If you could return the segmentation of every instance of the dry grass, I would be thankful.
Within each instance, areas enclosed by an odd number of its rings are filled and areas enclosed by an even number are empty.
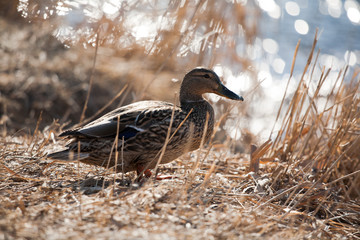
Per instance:
[[[229,154],[227,148],[211,149],[211,145],[195,154],[186,155],[173,163],[160,168],[160,173],[173,175],[178,178],[166,181],[149,181],[140,187],[130,181],[136,177],[131,173],[121,177],[104,170],[77,164],[61,165],[44,161],[43,156],[48,149],[53,147],[49,131],[37,131],[32,135],[17,137],[7,136],[2,138],[1,157],[3,166],[1,170],[1,228],[4,238],[81,238],[91,236],[98,238],[177,238],[257,238],[261,237],[274,238],[359,238],[359,153],[357,148],[359,141],[358,80],[345,85],[340,75],[341,86],[328,97],[329,105],[322,110],[316,109],[317,91],[311,95],[303,79],[289,106],[280,131],[272,144],[268,142],[257,149],[252,155],[251,162],[255,162],[254,172],[248,172],[250,156]],[[324,79],[320,79],[317,90],[326,77],[324,73]]]
[[[166,239],[229,239],[248,238],[291,239],[308,238],[313,239],[360,238],[360,155],[359,76],[358,72],[346,79],[346,67],[339,75],[330,93],[324,96],[319,93],[328,82],[330,69],[323,68],[320,79],[313,78],[314,69],[317,64],[316,39],[302,78],[298,80],[298,87],[288,104],[281,104],[277,121],[281,123],[281,129],[273,133],[270,140],[252,147],[251,154],[240,153],[236,154],[229,151],[231,141],[216,145],[216,139],[200,150],[185,155],[172,163],[159,167],[159,173],[175,175],[175,179],[160,181],[150,180],[140,186],[132,181],[135,177],[134,173],[116,174],[108,170],[76,163],[62,164],[47,161],[43,156],[65,143],[54,138],[60,127],[58,123],[51,124],[51,119],[57,111],[69,111],[61,122],[72,120],[77,123],[86,98],[88,77],[91,70],[95,76],[103,79],[101,84],[94,78],[94,87],[103,89],[103,94],[90,94],[87,116],[91,116],[129,83],[130,87],[120,96],[121,102],[142,98],[143,92],[130,85],[132,81],[138,83],[133,69],[124,74],[108,67],[120,61],[124,69],[132,64],[139,66],[139,57],[111,56],[106,65],[100,57],[96,70],[92,67],[93,53],[68,51],[54,46],[54,56],[62,56],[51,61],[40,62],[38,58],[30,59],[24,58],[24,62],[10,61],[10,70],[2,74],[1,84],[8,87],[8,93],[2,89],[2,137],[0,141],[0,239],[79,239],[85,238]],[[150,75],[143,79],[151,87],[156,76],[182,76],[181,70],[173,72],[168,69],[177,62],[177,56],[163,59],[152,56],[147,61],[155,64],[144,70]],[[39,90],[38,86],[48,86],[44,90],[52,89],[50,96],[59,96],[57,101],[47,101],[48,105],[33,108],[33,117],[24,123],[23,105],[17,99],[29,99]],[[24,73],[19,89],[10,84],[16,68],[22,69]],[[43,70],[42,81],[33,81],[30,85],[27,76],[34,76],[34,69]],[[75,77],[67,73],[73,64],[80,60],[84,63],[76,71]],[[242,140],[245,149],[255,143],[249,132]],[[14,133],[22,124],[32,128],[31,133]],[[124,81],[114,89],[115,83],[121,77],[133,77],[128,82]],[[50,77],[54,71],[63,81],[56,81]],[[46,96],[34,101],[46,103]],[[61,104],[61,108],[54,110],[52,104]],[[201,53],[198,58],[215,53]],[[30,56],[34,52],[24,47]],[[78,86],[71,94],[66,89],[73,89]],[[98,52],[107,52],[105,47]],[[38,117],[43,110],[42,120]],[[26,29],[16,29],[28,33]],[[11,54],[7,58],[15,60]],[[197,65],[194,61],[189,66]]]

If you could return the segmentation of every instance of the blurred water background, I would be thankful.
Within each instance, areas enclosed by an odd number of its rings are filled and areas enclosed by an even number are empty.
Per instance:
[[[360,60],[360,6],[359,1],[349,0],[309,0],[287,1],[260,0],[256,2],[262,11],[259,23],[259,35],[255,41],[255,51],[249,53],[250,58],[255,61],[258,72],[258,80],[264,80],[262,84],[267,100],[262,102],[261,112],[267,112],[269,117],[266,121],[257,120],[251,129],[256,132],[262,131],[260,126],[265,127],[267,123],[272,124],[274,119],[274,109],[277,109],[287,82],[289,78],[293,56],[297,42],[301,40],[294,70],[294,81],[290,82],[289,95],[294,91],[301,76],[311,50],[316,28],[319,32],[317,47],[321,50],[313,78],[315,85],[321,73],[320,69],[324,67],[331,68],[330,76],[322,89],[321,95],[325,96],[330,93],[331,89],[337,78],[340,70],[349,64],[349,70],[345,79],[350,80],[354,70],[359,68]],[[321,109],[324,102],[320,99],[318,103]]]
[[[211,67],[223,78],[229,88],[245,97],[245,105],[239,105],[231,110],[231,115],[223,127],[235,140],[241,137],[240,131],[245,128],[263,139],[268,138],[275,121],[276,114],[283,96],[290,74],[291,66],[296,45],[301,40],[293,75],[287,93],[288,97],[293,93],[300,79],[314,40],[316,29],[318,29],[318,42],[316,51],[321,50],[313,76],[307,83],[316,85],[323,67],[332,69],[321,95],[325,96],[329,93],[341,70],[349,66],[346,79],[350,80],[353,73],[360,65],[360,3],[355,0],[309,0],[289,1],[285,0],[227,1],[129,1],[107,0],[44,1],[36,4],[27,0],[19,0],[18,11],[26,18],[33,22],[39,19],[50,22],[53,28],[53,35],[67,47],[72,48],[81,46],[86,49],[91,48],[98,44],[104,47],[99,50],[99,58],[107,57],[115,52],[127,51],[127,55],[138,56],[144,65],[131,65],[137,72],[141,72],[149,62],[144,55],[158,57],[155,69],[157,74],[168,69],[173,69],[180,78],[186,71],[197,65],[203,65]],[[129,69],[129,65],[120,62],[118,68],[124,71]],[[221,106],[219,98],[210,95],[211,100]],[[176,77],[170,77],[167,81],[176,83],[180,80]],[[274,131],[278,128],[281,123],[277,123]],[[321,109],[321,98],[318,103]]]

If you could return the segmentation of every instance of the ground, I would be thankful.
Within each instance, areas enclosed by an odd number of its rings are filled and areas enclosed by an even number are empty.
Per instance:
[[[173,75],[180,76],[182,72],[171,72],[167,67],[159,74],[153,63],[141,77],[135,71],[123,72],[143,60],[137,51],[116,57],[100,58],[93,72],[94,49],[66,48],[52,36],[51,31],[45,23],[41,29],[20,19],[12,19],[0,17],[0,101],[1,105],[0,172],[0,239],[239,239],[360,239],[359,153],[357,149],[359,142],[359,76],[355,75],[351,83],[345,84],[328,96],[330,107],[321,112],[315,103],[319,96],[310,94],[307,85],[302,82],[285,110],[291,113],[282,118],[283,125],[277,136],[268,141],[261,142],[246,129],[241,130],[242,138],[237,140],[230,138],[221,127],[215,138],[201,149],[184,155],[172,163],[160,167],[158,173],[172,175],[172,179],[159,181],[151,178],[139,183],[135,182],[135,173],[115,174],[110,170],[77,163],[54,162],[46,158],[46,153],[61,149],[66,141],[57,137],[61,130],[79,122],[89,88],[89,75],[102,81],[94,81],[86,113],[86,117],[97,116],[112,108],[144,97],[142,90],[156,75],[161,79],[171,79]],[[148,89],[147,98],[165,91],[158,88],[177,89],[179,83],[154,81],[156,87]],[[173,101],[173,95],[161,96],[163,100]],[[109,49],[101,48],[98,53],[105,55]],[[247,113],[237,112],[243,116]]]

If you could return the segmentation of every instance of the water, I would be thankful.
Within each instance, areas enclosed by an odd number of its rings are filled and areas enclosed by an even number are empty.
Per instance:
[[[353,0],[339,1],[341,0],[302,0],[300,1],[278,1],[269,9],[278,9],[279,13],[275,14],[265,10],[260,21],[260,36],[264,48],[266,45],[265,39],[270,39],[275,41],[278,47],[277,53],[272,53],[264,49],[265,53],[262,59],[269,59],[265,62],[271,67],[268,69],[260,69],[269,71],[275,78],[279,78],[280,75],[289,73],[294,50],[298,40],[301,39],[301,42],[295,70],[296,74],[302,72],[312,45],[316,29],[318,28],[319,34],[317,47],[321,49],[320,64],[338,70],[348,63],[352,68],[360,64],[360,10],[359,3]],[[285,63],[284,67],[279,67],[272,59],[278,59]]]
[[[264,96],[257,100],[251,116],[254,120],[250,121],[249,129],[264,138],[269,136],[270,130],[269,125],[273,125],[275,118],[274,114],[277,110],[285,89],[285,85],[290,75],[291,65],[297,42],[301,40],[294,70],[294,77],[291,82],[288,95],[291,96],[302,74],[308,58],[317,28],[319,33],[316,51],[320,48],[320,54],[313,80],[318,81],[321,67],[332,68],[331,73],[324,85],[321,95],[328,94],[339,73],[346,65],[350,66],[347,79],[348,81],[355,68],[359,68],[360,60],[360,11],[359,2],[352,0],[341,1],[337,0],[310,0],[288,1],[258,0],[257,2],[263,13],[259,21],[259,35],[255,42],[258,53],[254,55],[253,59],[258,70],[258,80],[262,81]]]

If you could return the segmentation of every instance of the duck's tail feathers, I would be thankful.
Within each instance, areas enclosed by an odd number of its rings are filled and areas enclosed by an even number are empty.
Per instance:
[[[53,159],[53,160],[70,161],[84,160],[84,159],[88,158],[90,154],[88,153],[80,153],[68,150],[65,150],[61,151],[48,154],[47,157]]]

